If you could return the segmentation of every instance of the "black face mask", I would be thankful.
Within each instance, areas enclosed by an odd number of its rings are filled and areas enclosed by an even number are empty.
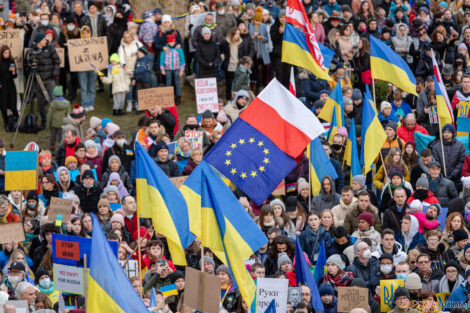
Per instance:
[[[417,189],[414,194],[414,197],[419,200],[422,201],[424,201],[428,196],[428,191],[424,189]]]
[[[411,300],[416,300],[416,301],[420,300],[418,298],[418,295],[419,297],[418,292],[410,292],[410,296]]]
[[[198,127],[198,125],[187,125],[187,123],[184,127],[185,129],[196,130]]]
[[[335,150],[340,150],[343,146],[340,144],[332,144],[332,148]]]

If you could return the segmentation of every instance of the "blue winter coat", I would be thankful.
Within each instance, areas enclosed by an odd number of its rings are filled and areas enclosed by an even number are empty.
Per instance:
[[[389,121],[394,121],[392,122],[398,123],[399,122],[399,118],[397,113],[396,112],[392,110],[389,116],[385,117],[383,115],[381,111],[378,115],[379,120],[384,127]]]
[[[468,283],[466,280],[465,282],[456,288],[451,294],[447,302],[446,301],[447,305],[446,309],[450,310],[452,308],[460,307],[464,307],[464,305],[468,300],[468,295],[467,297],[468,291]]]
[[[300,80],[301,84],[301,89],[303,93],[307,100],[305,105],[310,109],[312,108],[315,101],[319,99],[321,91],[325,90],[329,93],[331,92],[331,88],[326,80],[318,79],[314,74],[309,74],[308,77]]]
[[[336,313],[337,311],[337,296],[336,298],[334,295],[333,300],[329,305],[323,304],[324,308],[324,313]]]
[[[418,247],[417,246],[423,243],[426,243],[426,240],[419,232],[415,234],[412,240],[408,249],[408,251],[409,251]],[[405,241],[402,232],[398,232],[395,236],[395,240],[399,243],[401,244],[402,248],[403,251],[408,252],[404,250],[405,248]]]
[[[311,264],[315,264],[315,254],[318,254],[321,243],[323,240],[325,243],[325,245],[331,241],[330,233],[325,230],[321,225],[316,233],[308,224],[304,229],[301,234],[299,239],[302,249],[308,256]]]
[[[403,119],[407,114],[412,113],[413,113],[410,106],[405,102],[403,100],[400,108],[403,110],[404,114]],[[392,107],[392,112],[395,112],[397,115],[398,117],[398,109],[399,109],[395,104],[394,102],[391,103]]]
[[[137,82],[151,82],[151,72],[150,59],[149,55],[146,55],[142,58],[138,58],[135,65],[134,76],[134,80]]]

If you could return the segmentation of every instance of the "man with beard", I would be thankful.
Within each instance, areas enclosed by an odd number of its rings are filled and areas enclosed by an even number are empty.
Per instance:
[[[434,161],[429,164],[429,173],[428,177],[429,185],[429,190],[436,196],[439,201],[439,204],[444,207],[447,207],[447,205],[450,200],[459,196],[458,192],[455,186],[454,182],[444,177],[441,173],[441,166],[438,162]]]
[[[174,116],[168,109],[164,109],[160,107],[155,108],[149,109],[150,117],[151,115],[152,119],[158,121],[160,125],[164,127],[166,133],[170,136],[170,140],[174,139],[173,138],[174,129],[176,124],[176,121]]]
[[[428,166],[433,160],[432,151],[428,148],[426,148],[421,151],[420,158],[418,161],[418,164],[411,169],[410,180],[412,187],[416,189],[416,185],[417,181],[422,175],[422,174],[426,174],[427,175],[429,170]]]
[[[210,143],[209,139],[206,134],[203,128],[198,124],[196,115],[192,114],[191,114],[187,116],[185,123],[181,129],[179,130],[175,136],[175,140],[176,142],[179,138],[187,136],[186,135],[186,131],[201,131],[203,140],[202,145],[203,149],[209,145]]]
[[[327,242],[326,251],[326,256],[327,258],[332,255],[335,254],[343,254],[344,250],[353,244],[356,240],[356,238],[351,237],[343,226],[338,226],[334,231],[334,240],[328,243]]]

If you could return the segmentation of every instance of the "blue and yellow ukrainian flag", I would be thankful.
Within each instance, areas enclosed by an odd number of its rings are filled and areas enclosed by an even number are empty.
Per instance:
[[[326,261],[326,256],[325,245],[324,240],[322,240],[318,255],[316,262],[314,271],[314,275],[315,281],[319,282],[324,276],[326,273],[327,262]]]
[[[228,266],[246,304],[250,308],[256,292],[256,287],[250,274],[243,263],[262,246],[267,243],[267,238],[244,209],[230,190],[204,159],[195,169],[182,186],[181,190],[187,201],[189,210],[191,231],[201,239],[201,245],[209,248]]]
[[[96,216],[92,213],[93,228],[92,235],[89,276],[87,312],[114,313],[135,313],[148,312],[148,310],[135,290],[121,267],[110,246],[107,240]]]
[[[372,78],[383,80],[388,82],[407,92],[418,96],[416,89],[416,79],[406,62],[395,52],[389,47],[370,34],[370,61]]]
[[[364,98],[364,103],[362,115],[361,142],[361,162],[364,166],[364,174],[367,174],[371,169],[377,156],[380,152],[383,145],[386,140],[386,134],[373,108],[374,103],[370,95],[369,87],[366,84],[366,92]]]
[[[14,152],[7,152],[5,162],[6,162],[5,169],[5,190],[35,190],[38,188],[37,184],[38,180],[37,175],[38,155],[36,151],[16,151]]]
[[[347,164],[350,168],[351,172],[350,178],[351,176],[351,185],[353,176],[358,175],[362,173],[358,152],[355,125],[354,119],[352,119],[350,128],[348,134],[348,138],[347,142],[344,156]]]
[[[336,85],[318,116],[320,118],[332,124],[334,119],[336,119],[337,127],[341,127],[344,126],[344,119],[343,98],[341,82],[340,80]],[[331,129],[330,132],[331,135]]]
[[[330,71],[328,71],[331,65],[331,63],[335,55],[335,52],[331,50],[322,44],[320,43],[318,43],[318,45],[322,54],[323,60],[323,64],[326,70],[324,70],[328,73]]]
[[[148,218],[152,218],[153,225],[156,232],[165,236],[167,240],[173,263],[179,265],[187,265],[184,250],[187,247],[194,241],[195,237],[189,230],[189,222],[188,211],[185,199],[180,192],[140,144],[136,143],[135,147],[136,153],[136,166],[137,170],[136,189],[138,212],[138,217]]]
[[[315,197],[321,190],[321,182],[324,176],[328,175],[335,179],[339,178],[336,171],[331,162],[329,158],[326,154],[321,142],[318,137],[311,141],[311,142],[307,148],[307,157],[309,158],[310,174],[310,182],[312,190],[312,193]]]
[[[314,59],[307,45],[307,39],[305,34],[286,22],[284,33],[282,47],[282,62],[288,63],[300,67],[307,69],[320,79],[330,81],[331,79],[327,71],[321,68]]]
[[[160,291],[161,291],[163,296],[179,295],[177,289],[176,284],[170,284],[172,285],[168,285],[160,287]]]

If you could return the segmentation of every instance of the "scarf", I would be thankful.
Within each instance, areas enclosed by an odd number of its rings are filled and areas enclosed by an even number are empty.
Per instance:
[[[267,227],[271,227],[275,225],[275,220],[273,220],[273,221],[268,223],[264,222],[263,221],[263,225]]]
[[[434,193],[432,194],[437,194],[438,190],[439,183],[440,179],[440,177],[438,177],[438,178],[434,180],[432,179],[430,180],[429,185],[429,190]]]
[[[76,137],[76,142],[71,145],[67,144],[65,140],[64,141],[66,149],[66,153],[65,158],[69,156],[75,156],[75,146],[79,144],[81,141],[80,137]]]
[[[51,197],[59,197],[59,191],[55,185],[53,191],[43,190],[43,194],[46,199],[49,204]]]
[[[47,289],[42,288],[39,284],[37,286],[41,292],[45,293],[47,295],[51,294],[55,289],[54,284],[55,283],[51,281],[51,286]]]
[[[329,273],[327,272],[324,277],[324,281],[327,282],[327,281],[332,282],[336,286],[348,286],[352,280],[353,278],[353,274],[350,272],[345,272],[341,270],[339,274],[335,277],[331,277]]]
[[[398,185],[396,186],[391,183],[389,185],[391,189],[392,193],[391,192],[391,196],[393,195],[395,190],[400,187],[404,187],[404,181],[402,178],[402,182]]]
[[[422,163],[421,159],[418,160],[418,165],[421,170],[426,174],[430,174],[428,172],[429,170],[427,166]],[[431,162],[435,160],[433,158]]]

